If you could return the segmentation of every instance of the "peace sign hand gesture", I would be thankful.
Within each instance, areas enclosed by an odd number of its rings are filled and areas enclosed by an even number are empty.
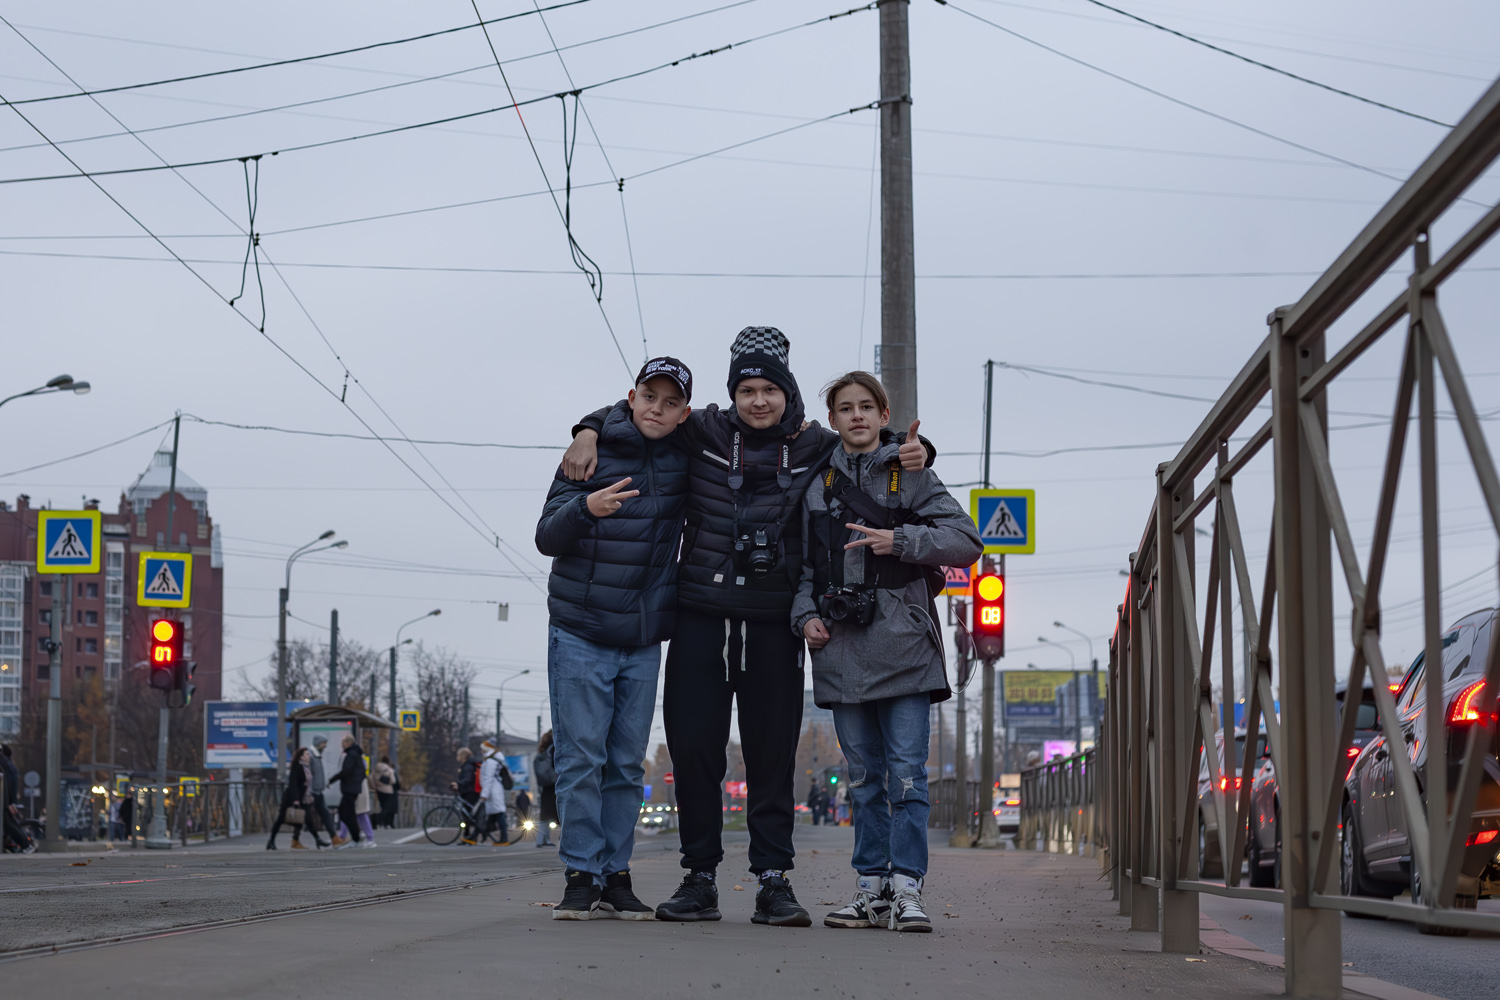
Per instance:
[[[623,490],[632,481],[630,476],[620,481],[593,493],[588,496],[587,505],[589,512],[598,518],[607,517],[620,509],[625,500],[639,495],[640,490]]]
[[[847,523],[846,527],[852,530],[862,532],[866,537],[855,538],[845,545],[846,550],[858,547],[869,547],[875,555],[890,555],[893,550],[894,529],[884,529],[868,527],[852,523]]]

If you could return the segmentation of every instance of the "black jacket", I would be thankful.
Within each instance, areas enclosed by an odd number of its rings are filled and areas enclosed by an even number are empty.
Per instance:
[[[678,580],[679,607],[700,614],[751,621],[786,621],[800,579],[802,552],[800,505],[804,494],[840,437],[814,422],[798,434],[805,415],[801,394],[791,396],[781,423],[762,431],[745,426],[732,407],[726,411],[713,404],[692,412],[670,439],[687,454],[689,487]],[[766,546],[775,561],[763,576],[750,571],[744,556],[735,552],[735,536],[746,535],[753,548],[757,531],[765,531]],[[733,448],[737,435],[741,445],[739,503],[730,484]],[[601,430],[607,409],[588,415],[573,429]],[[887,431],[882,434],[884,440],[903,440]],[[929,465],[935,452],[929,444]]]
[[[480,796],[480,791],[476,788],[479,764],[477,760],[470,758],[461,764],[456,782],[457,786],[457,794],[469,802],[477,802]]]
[[[360,793],[365,777],[364,755],[362,749],[356,743],[345,749],[340,770],[330,778],[330,784],[337,780],[342,796],[356,796]]]
[[[554,625],[590,641],[611,646],[647,646],[673,637],[677,598],[677,556],[687,492],[687,458],[671,441],[676,435],[649,441],[633,424],[628,404],[623,400],[606,411],[598,445],[598,464],[592,480],[573,483],[558,470],[536,529],[536,546],[542,554],[555,557],[548,583],[548,610]],[[587,509],[588,494],[631,476],[629,488],[641,492],[608,517],[596,518]]]

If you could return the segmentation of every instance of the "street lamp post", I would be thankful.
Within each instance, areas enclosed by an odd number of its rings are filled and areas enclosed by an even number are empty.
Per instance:
[[[1090,691],[1091,721],[1097,742],[1099,736],[1100,716],[1099,703],[1099,663],[1093,652],[1092,638],[1080,631],[1072,628],[1059,621],[1054,621],[1054,626],[1084,639],[1088,643],[1090,663],[1092,674],[1091,680],[1092,684]]]
[[[497,734],[497,740],[503,736],[503,725],[502,704],[505,685],[516,678],[529,674],[531,669],[527,668],[514,673],[502,680],[499,686],[500,695],[496,700]]]
[[[1076,657],[1068,647],[1044,636],[1039,636],[1038,641],[1056,646],[1064,651],[1069,655],[1073,677],[1074,695],[1074,706],[1075,753],[1081,752],[1081,733],[1080,692],[1078,686],[1079,677],[1076,665]]]
[[[275,733],[277,783],[284,784],[287,776],[287,756],[283,749],[286,714],[286,690],[288,666],[286,634],[287,610],[291,568],[296,559],[312,552],[346,548],[349,542],[342,540],[322,546],[318,544],[330,538],[336,533],[330,529],[311,542],[295,550],[286,562],[285,583],[279,592],[279,608],[277,684],[278,712]]]
[[[47,711],[46,786],[47,820],[41,849],[45,851],[61,851],[66,847],[62,831],[61,786],[61,746],[62,730],[61,691],[63,625],[65,617],[71,614],[71,584],[65,574],[54,575],[50,635],[46,643],[49,659],[49,687]],[[64,373],[35,388],[0,399],[0,406],[19,398],[70,390],[81,396],[90,390],[90,383],[77,381]]]
[[[406,627],[442,613],[441,609],[435,609],[403,624],[397,630],[395,643],[389,650],[389,706],[390,722],[397,723],[396,688],[397,655],[400,645],[412,643],[411,639],[401,640],[401,633]],[[388,732],[388,753],[393,764],[399,763],[397,744],[398,729],[393,729]]]

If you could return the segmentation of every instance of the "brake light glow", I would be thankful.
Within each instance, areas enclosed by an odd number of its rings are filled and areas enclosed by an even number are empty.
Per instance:
[[[1221,778],[1219,784],[1222,791],[1227,791],[1229,787],[1230,778],[1226,776]],[[1242,786],[1242,777],[1235,777],[1233,780],[1233,786],[1235,790],[1239,790]]]
[[[1360,747],[1352,746],[1346,750],[1346,756],[1351,759],[1357,757],[1360,752]]]
[[[1006,799],[1004,803],[1007,806],[1020,806],[1020,799]]]
[[[1401,687],[1401,683],[1398,682],[1389,684],[1388,687],[1391,692],[1395,692],[1399,691]]]
[[[1480,831],[1470,835],[1466,839],[1466,846],[1475,846],[1489,843],[1495,840],[1497,836],[1500,836],[1500,830],[1494,829]]]
[[[1485,682],[1481,680],[1473,683],[1463,689],[1455,699],[1450,708],[1448,721],[1450,725],[1459,725],[1483,721],[1483,717],[1477,705],[1485,687]]]

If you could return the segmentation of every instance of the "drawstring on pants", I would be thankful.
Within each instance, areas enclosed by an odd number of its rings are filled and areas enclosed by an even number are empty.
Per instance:
[[[725,682],[728,683],[730,678],[730,652],[732,631],[734,626],[733,620],[725,619],[725,638],[722,653],[726,668],[725,677]],[[746,638],[745,621],[740,621],[739,626],[739,635],[741,645],[739,663],[741,673],[746,672],[745,653]]]

